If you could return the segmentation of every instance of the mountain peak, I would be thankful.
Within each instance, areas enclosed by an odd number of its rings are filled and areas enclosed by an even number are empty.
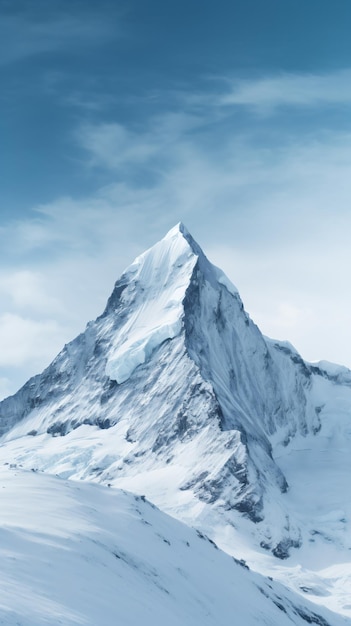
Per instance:
[[[125,273],[136,273],[142,266],[147,265],[149,278],[156,278],[149,275],[152,269],[156,274],[160,270],[165,271],[166,265],[169,266],[176,263],[178,258],[190,253],[198,255],[203,254],[200,248],[182,222],[180,222],[169,230],[164,237],[151,247],[138,256],[134,261],[127,269]]]
[[[171,229],[168,232],[165,236],[162,241],[166,242],[170,240],[180,238],[184,240],[188,245],[191,249],[194,254],[199,257],[206,260],[207,263],[209,263],[203,251],[184,224],[184,223],[180,221]]]
[[[179,247],[187,249],[189,253],[197,257],[199,268],[201,271],[212,284],[219,283],[227,288],[228,291],[233,295],[239,297],[239,292],[235,286],[221,269],[211,263],[208,259],[200,246],[183,223],[181,221],[166,233],[164,238],[147,251],[142,256],[149,253],[155,248],[161,245],[166,246],[174,245],[178,241]]]
[[[167,233],[165,237],[134,260],[116,284],[105,313],[114,315],[122,305],[128,312],[114,342],[106,367],[106,372],[109,378],[121,383],[128,379],[136,368],[147,360],[156,347],[168,339],[172,339],[180,333],[182,327],[183,301],[199,256],[204,254],[183,225],[179,223]]]
[[[168,238],[173,236],[177,234],[180,234],[186,236],[190,235],[189,231],[188,230],[182,221],[180,221],[173,227],[168,231],[164,238]]]
[[[210,263],[202,250],[181,221],[157,243],[136,258],[116,283],[103,316],[114,315],[122,308],[128,311],[116,337],[107,365],[106,372],[109,378],[121,383],[128,379],[137,367],[145,362],[156,348],[168,339],[173,339],[182,331],[184,311],[183,303],[195,270],[199,270],[206,280],[218,291],[223,286],[233,295],[239,297],[236,289],[222,271]]]

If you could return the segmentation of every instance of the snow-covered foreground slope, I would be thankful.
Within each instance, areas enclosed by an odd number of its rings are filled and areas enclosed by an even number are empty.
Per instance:
[[[251,626],[266,624],[280,626],[302,625],[308,623],[337,626],[347,626],[351,621],[324,611],[320,612],[280,586],[251,572],[218,549],[202,535],[162,513],[143,498],[115,489],[70,481],[13,468],[2,467],[0,473],[1,504],[0,541],[1,558],[0,579],[0,623],[9,626],[39,626],[43,625],[86,626],[134,626],[138,624],[154,626],[226,626],[230,623]]]
[[[165,511],[187,523],[203,529],[231,554],[245,558],[264,574],[272,573],[303,595],[351,617],[350,517],[351,512],[348,482],[351,454],[351,371],[325,363],[314,365],[305,362],[290,344],[265,339],[245,311],[237,290],[208,260],[183,226],[178,225],[161,241],[134,261],[116,284],[103,314],[63,350],[44,372],[30,380],[18,393],[0,403],[1,454],[3,461],[72,478],[108,484],[144,494]]]

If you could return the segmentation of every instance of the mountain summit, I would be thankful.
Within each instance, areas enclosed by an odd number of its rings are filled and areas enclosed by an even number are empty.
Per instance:
[[[297,474],[296,467],[304,468],[312,458],[320,465],[326,437],[332,438],[337,430],[341,439],[349,430],[344,407],[351,408],[351,374],[346,368],[307,364],[288,343],[273,341],[264,337],[245,311],[237,290],[223,273],[210,262],[182,224],[178,224],[157,244],[135,259],[116,283],[105,310],[85,331],[65,347],[44,372],[28,381],[18,393],[0,403],[0,427],[3,457],[6,461],[72,478],[92,480],[129,489],[146,495],[163,509],[184,520],[217,532],[220,526],[237,538],[243,528],[258,548],[285,560],[294,548],[326,533],[324,521],[318,528],[302,516],[309,506],[302,503],[297,514],[288,489]],[[349,540],[338,525],[333,535],[347,547]],[[301,453],[295,464],[296,452],[310,449],[309,459]],[[341,487],[334,489],[334,498],[342,497]],[[333,474],[334,458],[331,454],[329,470]]]

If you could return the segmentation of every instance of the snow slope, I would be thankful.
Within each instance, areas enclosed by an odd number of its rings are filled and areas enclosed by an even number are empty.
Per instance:
[[[0,533],[1,566],[0,573],[0,623],[9,626],[74,626],[83,625],[164,626],[225,626],[229,623],[251,626],[266,624],[280,626],[311,624],[347,626],[351,621],[323,611],[316,612],[310,604],[285,591],[282,587],[251,572],[218,549],[202,535],[162,513],[142,497],[101,486],[78,483],[16,468],[1,467],[0,486],[2,499]]]
[[[351,579],[349,526],[351,515],[348,481],[351,453],[350,425],[351,403],[351,371],[325,363],[307,364],[289,343],[265,339],[246,313],[237,290],[220,271],[211,264],[181,223],[169,232],[163,240],[137,258],[117,282],[103,314],[63,350],[44,372],[30,380],[18,393],[0,403],[1,450],[3,461],[58,474],[63,477],[109,484],[143,494],[177,518],[203,529],[230,553],[248,559],[253,566],[266,574],[272,572],[296,591],[351,617],[349,593]]]

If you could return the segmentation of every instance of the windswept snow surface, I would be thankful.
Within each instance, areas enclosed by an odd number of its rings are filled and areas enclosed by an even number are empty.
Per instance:
[[[106,373],[111,380],[115,380],[119,383],[125,382],[137,367],[149,359],[153,351],[168,339],[173,339],[181,332],[183,310],[182,305],[189,279],[197,259],[185,238],[179,234],[186,232],[184,226],[180,224],[171,230],[166,237],[152,248],[152,254],[148,251],[138,257],[125,273],[124,278],[128,280],[132,279],[132,289],[137,293],[132,310],[119,330],[118,334],[114,339],[106,366]],[[129,299],[128,287],[121,297],[121,305]]]
[[[139,623],[148,626],[226,626],[230,623],[251,626],[266,624],[273,626],[303,626],[307,622],[321,625],[348,626],[351,622],[325,611],[316,612],[312,606],[276,584],[251,572],[218,549],[202,535],[162,513],[142,497],[101,486],[78,483],[14,468],[2,467],[0,471],[1,506],[0,519],[0,623],[9,626],[117,626],[135,626]]]
[[[285,583],[301,595],[351,618],[351,512],[349,478],[351,471],[351,371],[325,362],[306,363],[290,343],[265,339],[245,311],[236,288],[209,261],[181,223],[160,242],[136,259],[117,282],[103,314],[63,350],[44,372],[30,380],[18,393],[0,403],[1,460],[72,479],[109,484],[144,495],[169,514],[203,530],[230,554],[247,560],[252,567]]]

